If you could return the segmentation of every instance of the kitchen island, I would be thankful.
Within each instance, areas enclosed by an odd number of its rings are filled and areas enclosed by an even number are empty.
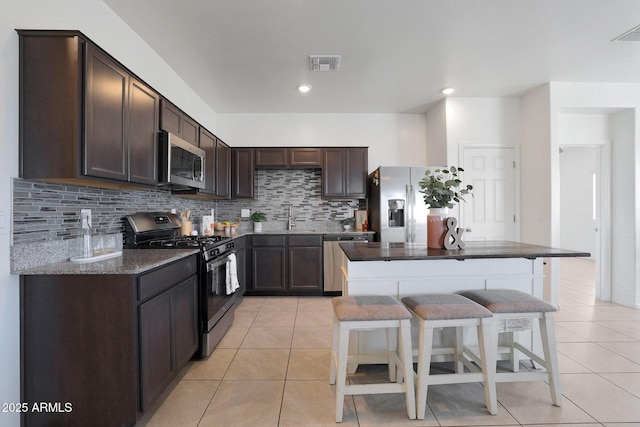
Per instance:
[[[557,305],[557,289],[551,289],[544,279],[544,259],[555,257],[589,257],[589,253],[507,241],[486,242],[466,242],[465,249],[455,250],[432,249],[423,244],[401,243],[340,243],[343,252],[342,265],[343,276],[342,287],[343,295],[389,295],[399,298],[409,295],[433,293],[453,293],[465,290],[490,289],[517,289]],[[384,332],[375,331],[355,333],[350,345],[352,352],[378,353],[384,346]],[[521,333],[518,341],[537,351],[537,342],[530,333]],[[451,346],[451,336],[439,333],[434,339],[434,345]],[[417,335],[412,341],[417,344]]]

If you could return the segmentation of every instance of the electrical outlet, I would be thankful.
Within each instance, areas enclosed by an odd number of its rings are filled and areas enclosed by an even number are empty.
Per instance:
[[[246,218],[250,217],[250,209],[241,209],[241,216],[242,218]]]

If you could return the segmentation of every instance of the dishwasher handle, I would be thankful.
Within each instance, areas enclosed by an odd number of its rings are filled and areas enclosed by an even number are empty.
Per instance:
[[[325,235],[323,239],[325,241],[359,241],[366,242],[370,241],[368,236],[346,235]]]

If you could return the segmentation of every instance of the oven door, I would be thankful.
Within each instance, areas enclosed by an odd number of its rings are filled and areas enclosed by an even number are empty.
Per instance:
[[[226,263],[229,253],[213,260],[206,264],[206,282],[205,286],[206,294],[206,315],[204,321],[207,326],[205,333],[210,332],[225,314],[233,305],[235,301],[235,293],[227,294],[226,287]]]

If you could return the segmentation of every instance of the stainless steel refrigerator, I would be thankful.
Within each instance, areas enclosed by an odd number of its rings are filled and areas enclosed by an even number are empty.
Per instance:
[[[426,221],[429,210],[424,203],[418,182],[424,177],[426,170],[442,169],[447,167],[440,166],[426,167],[380,167],[369,175],[369,228],[376,233],[376,240],[383,242],[393,242],[426,243],[427,239],[427,226]]]

